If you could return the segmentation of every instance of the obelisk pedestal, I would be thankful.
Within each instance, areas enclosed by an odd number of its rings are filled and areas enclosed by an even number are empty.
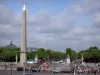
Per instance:
[[[26,56],[27,58],[26,53],[26,9],[24,4],[22,12],[22,21],[21,34],[21,45],[20,58],[20,66],[23,67],[25,66],[26,60]]]

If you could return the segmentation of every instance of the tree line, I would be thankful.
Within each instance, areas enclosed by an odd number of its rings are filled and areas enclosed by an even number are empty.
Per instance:
[[[43,48],[38,48],[35,50],[28,52],[27,50],[27,59],[29,60],[30,59],[34,59],[35,55],[37,54],[39,59],[44,60],[49,60],[47,59],[52,60],[57,60],[64,59],[69,55],[71,59],[71,61],[78,59],[82,59],[81,58],[83,54],[84,60],[86,62],[100,62],[100,49],[98,47],[94,46],[95,47],[90,47],[87,49],[86,50],[82,50],[78,52],[77,51],[70,48],[66,48],[66,52],[61,52],[49,49],[47,50]],[[15,59],[17,54],[18,58],[18,62],[20,59],[20,48],[14,48],[4,47],[0,47],[0,59],[4,61],[10,61],[11,62],[12,61],[13,62],[17,59]]]
[[[37,48],[37,49],[30,52],[27,51],[27,58],[28,60],[33,59],[34,59],[34,58],[36,55],[37,54],[39,59],[44,60],[48,60],[46,59],[54,60],[52,59],[56,60],[63,59],[66,57],[66,53],[62,52],[58,52],[50,49],[47,50],[43,48]],[[0,47],[0,59],[4,61],[6,60],[7,61],[12,61],[12,62],[16,61],[16,54],[18,57],[18,62],[20,59],[20,48],[14,48],[4,47]]]

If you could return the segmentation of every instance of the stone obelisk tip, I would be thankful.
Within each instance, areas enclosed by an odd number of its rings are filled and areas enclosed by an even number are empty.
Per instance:
[[[25,4],[24,3],[23,10],[26,10]]]

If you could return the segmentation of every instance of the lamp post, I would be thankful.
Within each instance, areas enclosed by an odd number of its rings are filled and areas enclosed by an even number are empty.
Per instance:
[[[2,63],[2,68],[4,65],[4,70],[6,70],[5,66],[6,64],[5,60],[6,62],[5,58],[5,54],[3,53],[1,53],[0,57],[1,57],[4,63],[3,65]]]
[[[5,56],[3,56],[4,58],[5,66],[4,70],[6,70],[7,66],[6,61],[7,53],[2,54]]]
[[[12,75],[12,61],[10,65],[11,69],[11,75]]]
[[[5,71],[6,69],[6,56],[5,58]]]
[[[6,61],[8,53],[9,52],[4,52],[3,54],[2,52],[2,57],[4,57],[4,64],[5,62],[4,66],[5,66],[4,70],[6,70],[7,66]]]
[[[74,61],[74,75],[76,74],[75,70],[76,72],[76,65]]]
[[[23,71],[23,75],[27,75],[25,73],[26,63],[24,61],[23,65],[24,63]]]

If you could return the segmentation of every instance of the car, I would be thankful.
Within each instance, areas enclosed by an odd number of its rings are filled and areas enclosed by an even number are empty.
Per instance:
[[[34,66],[32,67],[31,67],[30,71],[33,72],[40,72],[41,69],[40,66]]]
[[[17,69],[17,71],[23,71],[24,69],[23,67],[18,66]],[[29,69],[25,68],[25,72],[26,71],[29,71]]]
[[[18,66],[17,69],[17,71],[23,71],[23,67]]]
[[[52,72],[53,73],[59,73],[61,71],[58,71],[55,67],[51,70]]]
[[[99,69],[98,68],[94,68],[94,70],[93,71],[97,73],[99,73]]]
[[[42,61],[38,61],[37,64],[41,65],[41,64],[45,63]]]
[[[78,69],[77,72],[79,74],[83,73],[83,70],[82,69]]]
[[[61,69],[60,73],[72,73],[72,70],[67,68],[62,68],[64,69]]]
[[[0,60],[0,62],[5,62],[2,60]]]

